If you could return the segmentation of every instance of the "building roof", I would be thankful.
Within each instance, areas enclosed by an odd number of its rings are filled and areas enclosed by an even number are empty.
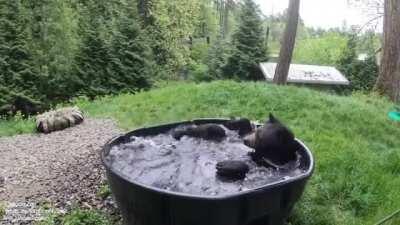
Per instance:
[[[349,85],[350,83],[346,77],[340,72],[336,68],[328,66],[305,65],[299,64],[291,64],[289,71],[288,79],[288,83],[318,84],[335,85]],[[267,81],[272,82],[275,73],[275,69],[278,63],[260,63],[260,67]]]

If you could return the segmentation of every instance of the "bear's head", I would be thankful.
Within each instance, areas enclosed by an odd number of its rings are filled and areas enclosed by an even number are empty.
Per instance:
[[[255,132],[248,136],[244,139],[244,143],[251,148],[256,149],[254,155],[259,158],[265,157],[277,162],[278,163],[283,163],[292,160],[295,156],[296,149],[296,144],[295,137],[292,131],[283,124],[276,118],[270,113],[268,121],[266,121],[264,125],[256,129]]]

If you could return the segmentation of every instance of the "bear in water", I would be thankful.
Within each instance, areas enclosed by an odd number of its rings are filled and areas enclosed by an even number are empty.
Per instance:
[[[233,181],[240,180],[244,179],[246,175],[249,171],[250,170],[248,165],[244,162],[240,161],[229,160],[227,161],[218,162],[216,166],[217,172],[217,176],[221,178],[222,180],[227,181]]]
[[[180,140],[182,136],[187,136],[191,137],[200,138],[207,140],[221,141],[222,139],[226,137],[226,133],[224,129],[220,126],[216,124],[203,124],[205,125],[192,126],[181,130],[177,130],[173,131],[172,135],[175,139]]]
[[[224,123],[224,126],[230,130],[233,130],[238,131],[239,135],[241,136],[246,135],[252,132],[253,130],[253,126],[250,120],[245,118],[241,118],[237,119],[233,119],[228,121]]]
[[[294,133],[271,114],[270,113],[269,119],[264,125],[256,129],[254,133],[245,137],[244,144],[256,150],[249,154],[255,162],[268,166],[272,166],[276,168],[279,168],[291,161],[296,160],[296,152],[298,148],[298,145],[295,139]]]

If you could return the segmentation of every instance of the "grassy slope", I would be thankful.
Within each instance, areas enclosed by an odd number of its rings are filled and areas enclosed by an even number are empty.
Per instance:
[[[317,163],[316,171],[301,202],[297,205],[294,215],[291,219],[292,224],[303,225],[355,224],[360,225],[371,224],[400,207],[400,191],[400,151],[399,126],[388,120],[385,114],[393,105],[377,97],[368,96],[339,97],[301,88],[291,87],[279,87],[258,83],[238,83],[226,81],[206,84],[176,84],[135,95],[122,95],[115,97],[107,97],[91,102],[81,99],[75,102],[93,117],[111,117],[116,119],[121,127],[127,130],[137,127],[201,117],[219,117],[242,116],[257,120],[263,120],[269,112],[273,112],[293,129],[297,136],[304,141],[314,152]]]

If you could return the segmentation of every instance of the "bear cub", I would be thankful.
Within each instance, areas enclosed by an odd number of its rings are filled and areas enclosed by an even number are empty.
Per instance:
[[[218,162],[216,166],[217,174],[218,177],[225,181],[233,181],[240,180],[244,179],[246,175],[249,171],[250,169],[248,165],[245,162],[232,160],[228,160],[226,161]]]
[[[283,124],[270,113],[269,120],[262,126],[257,128],[253,133],[249,135],[244,138],[244,144],[256,150],[250,153],[250,155],[255,162],[262,165],[267,166],[271,166],[276,168],[280,168],[284,165],[291,161],[296,160],[296,152],[298,148],[298,144],[292,131]]]
[[[240,118],[238,119],[232,119],[224,123],[224,126],[230,130],[234,130],[237,131],[240,136],[243,136],[248,134],[252,132],[253,130],[253,126],[250,120],[246,118]]]
[[[220,126],[216,124],[203,124],[205,125],[191,126],[181,130],[175,130],[172,134],[172,135],[175,139],[180,140],[183,136],[187,136],[197,138],[201,138],[205,140],[221,141],[222,139],[226,137],[226,133],[224,129]]]

